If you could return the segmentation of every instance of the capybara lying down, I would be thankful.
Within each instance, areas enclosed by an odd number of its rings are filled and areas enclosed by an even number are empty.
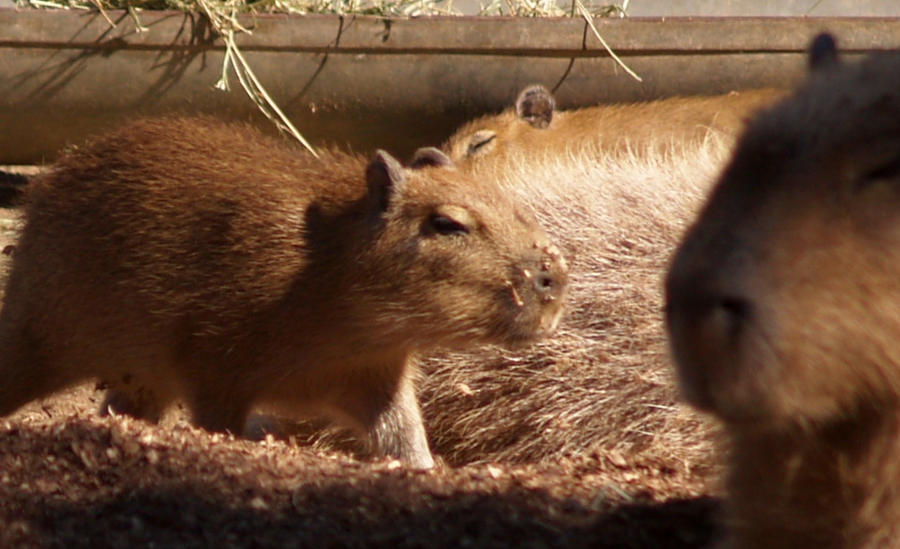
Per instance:
[[[811,47],[809,80],[786,101],[762,113],[750,125],[698,220],[682,242],[667,279],[667,320],[681,391],[689,403],[719,418],[730,438],[728,486],[728,548],[900,548],[900,53],[875,54],[859,64],[840,63],[831,37],[821,34]]]
[[[549,153],[557,155],[578,154],[588,148],[603,157],[618,152],[631,151],[639,155],[666,152],[681,143],[700,141],[710,136],[732,138],[742,130],[748,118],[755,112],[782,97],[784,92],[774,89],[747,89],[719,95],[674,97],[644,102],[606,104],[570,110],[557,110],[555,97],[541,84],[526,87],[519,95],[514,107],[497,114],[478,118],[461,126],[442,147],[455,162],[469,161],[482,174],[492,169],[502,171],[531,157]]]
[[[376,454],[397,457],[416,467],[433,464],[414,391],[412,356],[436,346],[453,348],[485,343],[518,346],[554,331],[560,319],[567,281],[566,262],[528,211],[499,190],[456,171],[437,149],[421,149],[407,169],[383,151],[369,161],[341,152],[323,152],[320,159],[244,126],[224,124],[209,118],[165,118],[136,121],[70,152],[28,186],[25,226],[14,255],[0,322],[0,414],[8,414],[27,402],[87,378],[98,378],[111,387],[105,408],[154,421],[174,398],[184,399],[197,425],[212,430],[242,433],[248,411],[259,402],[297,412],[326,413],[367,434]]]
[[[548,142],[530,149],[518,142],[497,142],[496,153],[502,145],[521,152],[491,165],[491,151],[480,155],[477,162],[462,157],[457,169],[493,183],[518,201],[527,204],[569,260],[570,289],[566,315],[555,335],[531,347],[513,352],[492,348],[464,353],[449,353],[423,361],[424,376],[420,395],[432,446],[453,464],[492,460],[527,462],[606,452],[641,459],[640,454],[668,469],[696,468],[712,462],[709,423],[677,402],[663,325],[662,282],[672,251],[730,153],[733,136],[718,132],[695,133],[692,125],[678,138],[668,135],[665,148],[603,148],[593,138],[556,143],[560,134],[541,129]],[[615,137],[626,140],[633,126],[623,123]],[[463,135],[472,125],[466,125],[456,136]]]

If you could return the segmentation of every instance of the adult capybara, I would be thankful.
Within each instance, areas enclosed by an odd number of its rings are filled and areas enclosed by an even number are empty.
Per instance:
[[[488,161],[492,153],[481,154],[479,162],[462,159],[457,168],[494,184],[533,210],[540,223],[569,256],[570,276],[569,311],[555,335],[532,347],[515,352],[487,348],[476,353],[454,353],[424,361],[420,395],[432,445],[453,464],[487,460],[532,461],[607,452],[615,456],[645,456],[662,470],[691,470],[712,463],[709,424],[677,401],[662,323],[662,282],[672,251],[730,153],[733,135],[722,132],[697,132],[691,123],[678,138],[670,127],[667,147],[633,148],[602,148],[594,138],[566,140],[559,134],[536,129],[548,138],[547,144],[530,148],[512,142],[509,150],[521,151],[493,164]],[[627,140],[633,125],[625,124],[615,131],[616,138]]]
[[[812,43],[810,78],[788,100],[761,114],[749,127],[701,215],[680,246],[667,279],[667,321],[681,389],[688,402],[720,419],[730,439],[730,472],[727,477],[729,548],[900,548],[900,215],[900,53],[874,55],[856,66],[839,62],[832,37],[821,35]]]
[[[772,89],[749,89],[720,95],[675,97],[646,102],[607,104],[571,110],[556,110],[556,101],[550,92],[540,84],[526,87],[519,95],[514,107],[495,115],[487,115],[461,126],[442,147],[455,162],[472,162],[472,168],[484,173],[491,168],[501,171],[524,158],[537,154],[576,154],[588,147],[603,156],[622,151],[630,151],[640,154],[667,151],[681,143],[701,140],[711,135],[732,138],[743,129],[747,119],[756,111],[783,96],[783,91]]]
[[[72,151],[28,185],[25,226],[15,252],[0,323],[0,414],[8,414],[28,401],[87,378],[97,377],[112,387],[105,407],[152,420],[176,397],[185,400],[198,426],[241,433],[249,410],[259,402],[293,411],[325,412],[367,433],[377,454],[395,456],[417,467],[433,465],[413,387],[412,356],[435,346],[456,347],[485,343],[516,346],[553,331],[559,321],[567,279],[565,261],[530,214],[503,193],[457,171],[437,149],[421,149],[408,170],[383,151],[370,162],[349,154],[325,151],[318,159],[246,127],[203,118],[162,118],[137,121]]]

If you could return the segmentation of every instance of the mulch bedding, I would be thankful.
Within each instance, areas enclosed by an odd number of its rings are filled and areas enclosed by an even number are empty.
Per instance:
[[[100,417],[95,413],[103,396],[91,386],[81,386],[26,407],[0,422],[0,547],[370,547],[689,548],[706,546],[716,539],[720,502],[709,480],[713,473],[688,466],[676,467],[647,455],[598,454],[553,463],[523,464],[489,463],[452,468],[442,464],[432,471],[413,471],[392,460],[370,461],[300,445],[293,439],[250,441],[195,429],[177,410],[159,426],[123,417]],[[0,209],[0,249],[14,242],[19,216],[14,210]],[[0,254],[0,271],[5,271],[10,257]]]
[[[451,468],[442,465],[431,471],[409,470],[395,460],[363,461],[270,438],[257,442],[202,431],[181,420],[157,426],[125,417],[100,418],[90,408],[103,399],[99,393],[83,386],[46,401],[29,405],[0,426],[0,547],[72,547],[524,547],[661,548],[702,547],[713,539],[718,500],[705,495],[705,479],[689,477],[651,463],[635,463],[622,456],[596,456],[550,464],[511,465],[498,463]]]

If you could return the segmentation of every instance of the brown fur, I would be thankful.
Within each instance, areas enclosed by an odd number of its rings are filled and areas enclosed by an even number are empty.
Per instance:
[[[326,151],[318,160],[244,126],[227,126],[212,118],[140,120],[64,156],[48,173],[30,184],[25,226],[15,254],[0,320],[0,414],[8,414],[28,401],[86,378],[97,377],[112,385],[108,407],[152,420],[177,396],[186,400],[197,424],[209,429],[242,432],[247,411],[259,402],[295,411],[326,412],[368,433],[376,451],[427,468],[432,462],[413,388],[411,358],[434,346],[460,347],[482,342],[516,346],[552,331],[559,319],[566,278],[565,262],[530,215],[490,185],[482,185],[453,169],[440,151],[425,150],[417,169],[405,169],[383,151],[370,163],[344,153]]]
[[[812,44],[811,64],[817,67],[809,81],[787,101],[763,113],[750,126],[699,219],[681,245],[667,280],[668,322],[682,392],[691,403],[721,419],[731,440],[730,472],[728,476],[730,548],[791,548],[846,549],[900,547],[900,216],[900,54],[882,54],[853,67],[838,64],[830,37],[821,37]]]
[[[541,151],[567,154],[588,147],[605,155],[629,149],[639,155],[649,152],[668,150],[676,142],[703,140],[711,134],[731,138],[744,127],[747,118],[754,112],[778,99],[784,93],[771,89],[747,90],[714,96],[675,97],[649,102],[611,104],[554,112],[555,102],[549,92],[541,86],[531,86],[521,92],[515,107],[498,114],[479,118],[461,127],[444,145],[445,152],[456,162],[467,160],[475,164],[504,165]],[[485,173],[485,166],[473,168]]]
[[[459,168],[489,180],[530,207],[570,259],[570,309],[556,334],[536,346],[516,352],[493,350],[439,357],[425,361],[421,396],[433,446],[454,463],[493,460],[529,461],[554,460],[566,455],[612,452],[633,456],[642,452],[660,465],[681,470],[710,464],[709,425],[677,403],[662,327],[662,278],[672,250],[728,155],[732,137],[715,132],[696,138],[670,136],[667,147],[642,150],[604,150],[593,139],[564,148],[539,146],[495,163],[462,162]]]

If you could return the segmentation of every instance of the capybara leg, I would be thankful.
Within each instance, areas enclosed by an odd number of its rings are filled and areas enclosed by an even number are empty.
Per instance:
[[[265,439],[267,435],[271,435],[275,438],[286,438],[287,434],[284,423],[274,416],[263,414],[252,414],[247,419],[244,426],[243,433],[244,438],[255,441],[260,441]]]
[[[169,399],[163,397],[146,386],[136,385],[127,389],[120,386],[111,387],[108,391],[99,411],[102,416],[110,414],[124,414],[155,423],[159,421]]]
[[[433,467],[434,463],[429,447],[423,421],[414,390],[412,380],[404,375],[391,398],[381,400],[374,398],[370,403],[370,411],[375,411],[371,416],[367,426],[370,439],[375,451],[378,455],[395,457],[415,468],[427,469]]]
[[[231,391],[215,390],[212,388],[196,392],[189,402],[192,410],[194,424],[212,432],[227,432],[241,437],[245,432],[245,425],[250,406],[250,400]]]
[[[46,395],[55,390],[63,388],[68,380],[59,378],[49,367],[45,352],[37,338],[32,336],[28,329],[10,330],[7,325],[0,319],[0,417],[8,415],[30,401]]]

